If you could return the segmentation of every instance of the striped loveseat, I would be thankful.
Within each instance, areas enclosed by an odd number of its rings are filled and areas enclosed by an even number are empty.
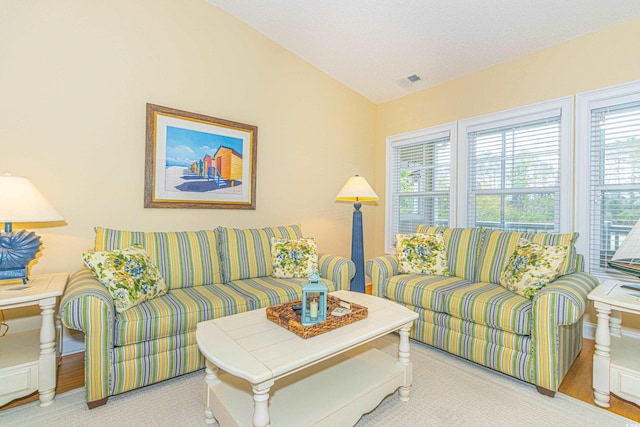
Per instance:
[[[108,397],[202,368],[205,360],[198,350],[195,338],[196,323],[206,320],[299,299],[304,278],[282,279],[273,278],[270,247],[272,237],[295,239],[303,237],[299,225],[253,229],[237,229],[221,227],[211,230],[180,232],[133,232],[97,227],[94,251],[103,251],[126,248],[134,244],[141,244],[159,269],[169,289],[166,294],[152,299],[119,313],[115,310],[111,295],[86,267],[72,275],[61,302],[60,311],[61,321],[67,328],[84,331],[86,400],[89,408],[105,404]],[[319,254],[319,270],[323,281],[331,290],[348,289],[356,267],[349,259],[326,254]]]
[[[563,378],[582,347],[582,317],[587,305],[587,295],[599,282],[594,276],[583,271],[583,258],[574,251],[577,234],[531,234],[474,228],[461,229],[429,227],[420,225],[416,233],[443,233],[450,276],[399,274],[397,256],[387,255],[368,260],[365,272],[371,277],[373,294],[393,300],[417,312],[419,316],[411,332],[412,338],[535,385],[540,393],[554,396]],[[559,276],[540,291],[530,300],[507,289],[499,284],[499,276],[507,264],[521,237],[543,245],[568,246],[568,251]]]

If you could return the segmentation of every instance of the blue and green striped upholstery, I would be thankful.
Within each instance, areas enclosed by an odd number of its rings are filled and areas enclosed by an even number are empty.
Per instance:
[[[562,234],[533,234],[474,229],[449,229],[419,226],[417,232],[444,232],[446,241],[453,242],[447,249],[451,270],[459,277],[398,274],[397,258],[393,255],[385,255],[369,260],[366,264],[366,272],[372,280],[374,294],[393,300],[417,312],[419,316],[411,332],[411,337],[459,356],[555,392],[582,347],[582,317],[588,304],[587,294],[599,284],[593,275],[583,272],[584,260],[575,250],[576,233]],[[569,247],[569,254],[561,270],[561,276],[544,288],[530,301],[498,285],[498,278],[521,237],[543,245],[560,245]],[[471,259],[477,246],[476,260]],[[473,275],[470,266],[475,265],[476,269]]]
[[[100,283],[88,268],[83,268],[72,275],[67,285],[60,304],[60,320],[68,328],[83,331],[85,347],[85,390],[87,402],[93,402],[109,396],[109,375],[112,364],[113,334],[115,308],[111,296],[105,286]]]
[[[448,292],[465,286],[469,284],[465,279],[453,276],[422,275],[412,274],[402,274],[390,277],[386,287],[384,296],[392,300],[406,304],[421,307],[440,312],[444,311],[445,305],[445,299]]]
[[[418,313],[419,317],[415,322],[410,334],[412,338],[464,358],[496,370],[527,382],[533,382],[533,359],[531,354],[532,340],[530,336],[516,334],[500,330],[451,316],[445,313],[439,313],[413,306],[406,306]]]
[[[561,274],[569,274],[576,271],[577,257],[577,253],[575,247],[575,240],[579,237],[577,233],[558,234],[536,233],[538,234],[517,232],[513,231],[509,232],[498,230],[485,230],[482,247],[480,252],[475,279],[477,281],[499,284],[499,276],[506,266],[517,245],[520,238],[526,238],[533,242],[544,245],[551,245],[566,246],[569,248],[566,259],[560,270]]]
[[[154,298],[121,313],[115,313],[112,296],[87,268],[78,271],[70,279],[60,305],[60,318],[66,327],[85,332],[85,382],[87,402],[96,402],[117,394],[202,368],[205,362],[198,349],[195,337],[196,326],[198,322],[300,298],[301,286],[307,279],[276,279],[269,277],[271,271],[270,238],[274,236],[285,238],[302,238],[300,226],[290,226],[243,230],[220,228],[213,230],[181,232],[135,232],[96,227],[95,251],[124,248],[136,243],[142,244],[160,270],[169,287],[167,295]],[[320,253],[318,266],[321,276],[330,290],[348,289],[355,272],[355,264],[346,258]],[[250,275],[244,280],[237,280],[231,284],[224,283],[223,270],[231,277]]]
[[[251,303],[251,308],[256,309],[302,299],[301,298],[303,284],[309,281],[305,278],[300,278],[282,279],[270,277],[260,277],[256,278],[232,281],[225,285],[246,297]],[[335,285],[330,281],[326,279],[321,279],[327,286],[330,292],[335,291]]]
[[[320,276],[333,282],[336,290],[349,290],[350,288],[351,279],[355,276],[356,270],[355,264],[350,260],[346,258],[329,254],[319,254],[318,264],[318,268]]]
[[[488,283],[477,282],[446,292],[444,298],[444,309],[440,310],[458,318],[485,325],[503,331],[524,335],[529,335],[531,331],[531,322],[532,312],[531,301],[499,285]]]
[[[433,227],[422,225],[418,225],[416,233],[435,233],[442,232],[444,236],[449,270],[453,276],[461,277],[470,280],[474,280],[475,276],[478,255],[482,242],[483,236],[483,232],[481,228],[455,228]]]
[[[532,334],[534,338],[535,384],[551,390],[557,390],[571,363],[580,350],[582,343],[581,328],[574,325],[581,323],[582,317],[588,305],[587,295],[600,283],[597,278],[587,272],[579,272],[560,277],[541,290],[534,298],[532,307],[534,318]],[[560,328],[561,325],[572,326],[573,328]]]
[[[115,395],[200,369],[204,367],[204,358],[198,350],[194,331],[189,332],[150,341],[146,341],[130,345],[112,348],[112,363],[110,367],[110,387],[109,392],[106,396]]]
[[[386,288],[388,279],[399,274],[398,271],[398,260],[396,255],[385,255],[384,256],[380,256],[367,261],[365,265],[365,274],[370,277],[372,285],[372,295],[384,297],[386,293]]]
[[[217,249],[218,243],[217,238],[213,230],[174,232],[143,232],[116,230],[96,226],[95,251],[101,251],[125,248],[135,243],[141,244],[149,254],[150,258],[158,267],[169,289],[188,287],[218,283],[223,283]]]
[[[239,280],[257,277],[271,276],[272,272],[271,245],[271,237],[290,239],[297,239],[303,237],[299,225],[272,227],[257,229],[239,229],[219,227],[215,230],[220,240],[221,260],[224,282]]]
[[[248,298],[226,285],[209,285],[178,289],[174,289],[161,298],[154,298],[116,315],[115,324],[115,346],[122,346],[146,341],[159,339],[195,330],[197,323],[202,321],[247,311],[253,308]]]

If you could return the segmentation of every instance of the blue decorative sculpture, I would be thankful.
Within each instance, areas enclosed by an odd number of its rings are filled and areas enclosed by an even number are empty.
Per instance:
[[[0,280],[13,279],[22,279],[23,283],[27,283],[27,265],[35,258],[41,247],[41,241],[39,236],[32,232],[21,230],[17,232],[12,232],[12,223],[5,223],[5,231],[0,234]]]

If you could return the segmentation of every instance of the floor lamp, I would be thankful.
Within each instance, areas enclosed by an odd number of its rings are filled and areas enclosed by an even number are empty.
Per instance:
[[[351,283],[350,290],[365,293],[364,267],[364,250],[363,243],[362,214],[360,210],[362,201],[373,201],[378,200],[378,196],[364,178],[356,174],[355,176],[350,177],[336,197],[336,201],[353,201],[355,209],[353,213],[351,258],[356,267],[356,273]]]

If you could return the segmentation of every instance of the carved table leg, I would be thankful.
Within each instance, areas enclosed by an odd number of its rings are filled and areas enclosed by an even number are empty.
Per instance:
[[[410,393],[412,382],[412,365],[410,361],[410,350],[409,335],[412,323],[403,326],[399,331],[400,338],[398,356],[398,363],[405,367],[405,384],[399,388],[399,399],[402,401],[408,401],[410,397]]]
[[[220,382],[218,375],[219,368],[210,362],[206,359],[205,378],[205,383],[204,381],[205,390],[203,396],[204,396],[205,416],[205,424],[214,424],[216,421],[210,406],[210,402],[211,392],[210,387]]]
[[[57,368],[56,341],[56,330],[54,320],[54,315],[56,303],[56,297],[41,299],[39,303],[41,311],[40,350],[38,376],[40,406],[44,407],[49,405],[53,402],[55,394]]]
[[[268,381],[264,383],[252,385],[254,395],[253,397],[254,403],[253,426],[256,427],[266,427],[270,426],[270,417],[268,405],[269,393],[270,388],[274,385],[274,381]]]
[[[596,404],[602,407],[608,408],[610,399],[610,354],[611,350],[610,323],[611,306],[600,302],[595,301],[595,306],[597,313],[597,325],[595,335],[595,351],[593,359],[593,378],[594,400]]]

